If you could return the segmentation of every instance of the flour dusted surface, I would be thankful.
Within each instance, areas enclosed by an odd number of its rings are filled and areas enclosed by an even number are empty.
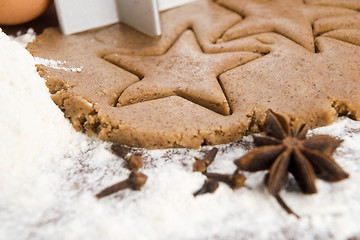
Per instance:
[[[91,139],[74,131],[59,109],[53,104],[43,80],[37,75],[32,57],[20,46],[11,40],[4,34],[0,32],[0,87],[2,91],[0,97],[0,220],[0,239],[210,239],[216,238],[223,239],[347,239],[355,236],[360,237],[360,230],[358,226],[360,219],[360,123],[347,119],[342,119],[330,126],[313,130],[311,134],[329,134],[344,140],[334,157],[350,175],[349,179],[333,185],[317,179],[318,194],[307,196],[301,194],[294,181],[290,181],[281,193],[286,202],[303,218],[299,220],[285,213],[272,197],[268,195],[263,183],[264,173],[247,174],[247,188],[233,191],[222,183],[216,193],[195,197],[191,194],[202,185],[204,178],[201,174],[192,172],[193,156],[203,156],[202,150],[211,149],[205,147],[199,151],[182,149],[175,149],[144,151],[144,167],[142,171],[149,176],[148,181],[140,192],[127,190],[97,201],[94,195],[104,188],[126,178],[129,173],[124,166],[124,161],[111,154],[108,144],[95,139]],[[210,172],[232,173],[235,168],[232,160],[246,152],[251,144],[251,138],[247,137],[242,142],[219,146],[219,152],[214,162],[209,168]]]

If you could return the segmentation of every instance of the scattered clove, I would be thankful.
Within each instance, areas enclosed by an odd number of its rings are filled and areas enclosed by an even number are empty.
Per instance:
[[[219,185],[219,182],[223,182],[229,185],[233,189],[242,188],[246,179],[244,175],[240,174],[239,171],[235,171],[235,173],[231,175],[229,174],[207,173],[207,168],[214,160],[218,151],[216,147],[206,153],[203,159],[195,158],[196,161],[193,165],[193,171],[202,172],[207,178],[201,189],[194,193],[194,196],[207,193],[212,193],[216,191]]]
[[[117,144],[113,144],[111,147],[114,153],[121,157],[127,162],[128,168],[132,171],[136,171],[140,169],[143,165],[143,159],[140,153],[138,153],[132,154],[130,149],[121,145]]]
[[[202,194],[210,193],[214,193],[217,189],[219,185],[218,181],[217,181],[213,179],[206,179],[202,187],[197,191],[194,194],[193,192],[194,197],[195,197]]]
[[[206,172],[207,168],[214,160],[218,151],[219,150],[215,147],[207,153],[206,154],[203,158],[204,159],[200,159],[196,157],[195,156],[195,161],[193,165],[193,171],[196,172]]]
[[[143,159],[141,155],[142,154],[135,154],[125,158],[125,161],[127,161],[128,166],[131,171],[136,171],[140,169],[143,165]]]
[[[226,183],[228,185],[233,189],[237,189],[243,187],[245,183],[246,177],[242,174],[238,173],[238,171],[237,171],[233,174],[228,174],[210,173],[203,173],[204,175],[208,177],[208,179],[213,179],[217,181]]]
[[[122,145],[118,144],[112,144],[111,148],[114,153],[123,158],[124,158],[128,157],[131,153],[131,150],[128,148]]]
[[[103,190],[95,196],[98,198],[98,199],[112,194],[119,191],[126,189],[139,190],[143,187],[146,182],[148,177],[144,174],[140,172],[133,171],[129,176],[129,178],[125,180],[111,186]]]

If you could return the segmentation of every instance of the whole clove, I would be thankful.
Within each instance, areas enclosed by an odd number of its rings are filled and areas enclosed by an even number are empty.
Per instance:
[[[144,174],[140,172],[137,172],[133,171],[129,176],[129,178],[125,180],[106,188],[96,195],[97,198],[101,198],[112,194],[125,189],[139,190],[143,187],[146,182],[148,177]]]
[[[242,174],[241,174],[236,171],[234,174],[228,174],[210,173],[203,173],[204,175],[208,177],[208,179],[213,179],[217,181],[225,183],[231,187],[233,189],[237,189],[243,187],[245,183],[246,177]]]
[[[207,168],[214,160],[218,151],[219,150],[215,147],[207,153],[203,158],[204,159],[200,159],[196,157],[195,156],[195,161],[193,165],[193,171],[196,172],[206,172]]]
[[[131,150],[128,148],[122,145],[118,144],[112,144],[111,148],[114,153],[122,158],[125,158],[131,154]]]
[[[125,158],[125,160],[127,163],[130,170],[135,171],[139,170],[143,165],[143,159],[141,155],[142,154],[135,154]]]
[[[206,179],[202,187],[197,191],[194,193],[193,194],[195,198],[196,196],[208,193],[214,193],[217,189],[219,185],[218,181],[217,181],[213,179]]]
[[[111,148],[115,154],[116,154],[122,158],[127,162],[128,168],[132,171],[136,171],[140,169],[143,165],[143,159],[140,153],[137,153],[133,154],[130,149],[121,145],[117,144],[113,144],[111,147]]]

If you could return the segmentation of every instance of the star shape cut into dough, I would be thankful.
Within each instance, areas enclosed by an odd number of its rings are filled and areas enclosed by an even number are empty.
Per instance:
[[[189,30],[182,34],[182,35],[164,55],[156,56],[134,56],[117,54],[117,53],[104,56],[104,59],[122,68],[139,76],[141,80],[129,86],[120,96],[117,104],[121,106],[177,95],[220,114],[228,116],[231,112],[227,99],[217,79],[220,74],[241,65],[260,56],[254,53],[240,52],[209,54],[205,54],[201,49],[193,32]]]
[[[237,12],[245,18],[233,27],[226,31],[222,37],[222,41],[229,41],[234,39],[259,33],[270,32],[275,32],[280,34],[301,45],[307,49],[314,52],[315,51],[312,24],[317,19],[330,16],[356,14],[356,11],[333,7],[310,5],[305,5],[302,0],[225,0],[217,0],[217,2],[224,6]]]
[[[208,49],[212,49],[216,40],[220,38],[225,31],[241,20],[241,16],[236,13],[218,5],[211,0],[200,0],[162,12],[160,16],[162,31],[162,36],[158,38],[149,37],[123,24],[116,24],[107,28],[99,30],[96,34],[95,37],[99,42],[109,44],[107,52],[126,54],[147,55],[157,55],[164,54],[173,43],[182,33],[188,29],[192,29],[197,37],[199,44],[204,51],[208,53]]]
[[[272,33],[265,33],[257,37],[263,42],[268,43],[271,50],[270,54],[220,75],[219,79],[223,86],[224,91],[228,97],[230,105],[233,111],[233,116],[248,114],[256,110],[258,116],[269,108],[288,116],[294,125],[306,122],[312,127],[326,125],[335,121],[338,115],[345,115],[355,119],[360,119],[360,46],[325,37],[318,37],[315,41],[320,53],[312,53],[291,41],[279,35]],[[256,118],[255,122],[261,120]]]

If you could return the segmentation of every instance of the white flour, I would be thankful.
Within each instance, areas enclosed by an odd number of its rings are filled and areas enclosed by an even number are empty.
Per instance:
[[[90,240],[95,239],[236,239],[346,239],[360,235],[360,123],[347,119],[342,119],[330,126],[317,129],[311,133],[330,134],[345,140],[335,155],[335,160],[352,176],[347,180],[334,184],[318,180],[317,185],[319,193],[309,196],[299,193],[295,183],[291,181],[281,193],[284,199],[302,218],[299,220],[287,214],[267,192],[263,184],[264,173],[247,174],[247,188],[233,191],[222,183],[216,192],[194,198],[192,193],[201,187],[204,178],[201,174],[192,172],[193,156],[202,156],[201,151],[183,150],[157,150],[145,152],[145,165],[142,171],[149,177],[145,186],[140,192],[127,190],[99,200],[93,196],[102,189],[127,177],[129,173],[124,166],[124,162],[109,152],[109,144],[95,139],[90,139],[82,134],[76,133],[60,111],[51,100],[43,80],[36,73],[34,60],[27,51],[4,34],[0,33],[0,234],[0,239],[14,240],[19,239],[85,239]],[[225,151],[225,146],[220,146],[220,152],[208,171],[231,173],[235,168],[232,160],[246,152],[245,147],[251,142],[251,138],[245,138],[242,142],[230,145],[229,149]]]
[[[56,69],[58,69],[66,71],[75,72],[80,72],[82,71],[82,67],[66,67],[64,66],[68,63],[65,61],[57,61],[50,59],[45,59],[37,57],[34,57],[35,62],[36,64],[40,64],[46,66]]]
[[[25,34],[21,34],[23,33],[21,31],[17,32],[17,36],[16,37],[12,36],[9,36],[11,40],[12,40],[19,43],[21,46],[26,47],[26,46],[28,42],[32,42],[35,38],[36,37],[36,33],[35,33],[34,29],[30,28],[30,30],[29,28]]]

